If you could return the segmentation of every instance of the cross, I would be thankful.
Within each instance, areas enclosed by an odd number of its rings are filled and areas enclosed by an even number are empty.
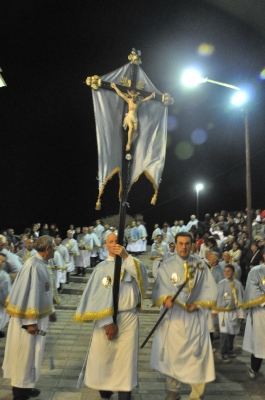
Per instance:
[[[124,100],[124,96],[129,96],[128,89],[131,91],[137,92],[138,98],[140,97],[147,100],[146,97],[152,97],[152,93],[144,90],[144,82],[137,82],[137,78],[139,67],[141,63],[141,52],[133,48],[128,58],[131,64],[130,69],[130,77],[121,77],[121,84],[114,85],[117,90],[116,91]],[[126,156],[125,153],[125,147],[124,143],[125,139],[125,135],[122,135],[123,144],[122,147],[123,155],[122,178],[122,190],[120,196],[119,225],[118,230],[118,243],[123,246],[124,229],[125,225],[126,211],[127,199],[130,177],[130,169],[132,157],[129,153],[131,142],[128,133],[128,141],[126,147]],[[121,264],[121,258],[116,256],[114,273],[113,296],[113,306],[114,310],[113,321],[116,325],[117,319],[119,293],[120,278]],[[86,84],[94,90],[102,89],[107,90],[116,90],[111,86],[113,82],[102,81],[98,75],[95,75],[86,79]],[[155,93],[153,100],[162,102],[166,106],[173,104],[174,100],[168,93],[162,94]],[[96,209],[100,209],[98,204]],[[140,102],[144,100],[139,99]],[[137,106],[135,110],[137,111]]]
[[[137,91],[140,97],[144,98],[152,94],[150,92],[143,90],[144,86],[144,82],[137,82],[137,74],[139,66],[142,62],[140,57],[141,53],[140,51],[133,48],[130,55],[129,54],[128,58],[131,64],[130,73],[130,79],[125,77],[121,77],[121,84],[116,84],[117,88],[128,97],[128,89]],[[98,75],[95,75],[91,77],[87,77],[86,84],[95,90],[98,90],[99,88],[107,90],[115,90],[110,86],[112,82],[102,81]],[[162,102],[166,106],[174,104],[174,100],[169,93],[161,94],[156,93],[154,100]]]

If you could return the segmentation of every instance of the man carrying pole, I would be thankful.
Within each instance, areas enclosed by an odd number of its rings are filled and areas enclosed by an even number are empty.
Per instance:
[[[132,389],[137,386],[138,345],[139,325],[137,309],[148,286],[148,277],[146,268],[140,261],[127,254],[123,246],[117,244],[117,236],[114,232],[107,235],[106,244],[109,254],[106,260],[97,265],[90,278],[82,297],[74,318],[75,322],[95,321],[91,345],[88,356],[84,381],[86,386],[99,390],[102,399],[110,399],[114,391],[118,391],[119,400],[130,400]],[[113,298],[112,294],[114,271],[114,262],[117,255],[123,259],[121,271],[117,320],[115,324],[113,320]]]
[[[202,399],[205,391],[205,384],[215,379],[214,361],[207,323],[207,315],[206,310],[214,305],[217,297],[217,287],[207,266],[196,269],[194,275],[189,272],[199,260],[191,255],[192,237],[188,232],[179,232],[175,238],[177,254],[164,262],[159,269],[153,292],[153,301],[155,306],[161,306],[161,314],[165,308],[170,309],[158,327],[155,334],[151,354],[151,366],[166,376],[169,392],[166,400],[180,400],[180,382],[189,383],[192,389],[190,399]],[[172,300],[177,290],[187,280],[185,288],[181,291],[173,305]]]

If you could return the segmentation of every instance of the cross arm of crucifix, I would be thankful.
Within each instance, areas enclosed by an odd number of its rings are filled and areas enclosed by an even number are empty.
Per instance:
[[[151,99],[156,101],[161,102],[166,106],[174,104],[174,100],[169,93],[160,94],[158,93],[150,93],[149,91],[141,90],[136,89],[139,97],[140,102],[147,101]],[[96,75],[86,78],[86,84],[94,90],[104,89],[105,90],[115,90],[111,82],[103,81]],[[128,90],[132,90],[132,88],[118,84],[115,84],[116,88],[120,91],[119,95],[128,103]]]

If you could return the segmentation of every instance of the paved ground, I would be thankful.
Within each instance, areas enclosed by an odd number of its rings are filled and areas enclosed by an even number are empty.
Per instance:
[[[42,390],[38,400],[100,400],[98,392],[84,387],[79,392],[76,388],[77,380],[84,361],[93,325],[92,323],[80,324],[72,322],[73,315],[89,275],[85,279],[72,276],[70,285],[65,285],[65,290],[61,296],[61,305],[57,312],[58,322],[51,325],[50,333],[48,332],[41,374],[37,387]],[[247,369],[250,357],[248,353],[242,351],[243,332],[235,339],[236,352],[239,356],[229,364],[223,364],[219,352],[219,339],[214,340],[215,354],[216,378],[214,382],[207,385],[206,400],[265,400],[265,361],[260,373],[253,382],[248,378]],[[133,391],[133,400],[165,400],[166,394],[165,378],[149,367],[151,340],[139,354],[139,387]],[[150,299],[153,279],[150,278],[149,290],[145,299],[143,310],[140,314],[140,344],[144,341],[157,319],[158,309],[152,308]],[[0,379],[0,399],[12,400],[10,380]],[[182,385],[182,400],[188,400],[190,391],[188,385]],[[0,339],[0,361],[2,362],[5,344],[5,339]],[[49,361],[51,351],[54,357],[55,367],[54,371],[49,369]],[[151,271],[151,263],[147,256],[140,257]],[[117,400],[117,393],[112,398]]]

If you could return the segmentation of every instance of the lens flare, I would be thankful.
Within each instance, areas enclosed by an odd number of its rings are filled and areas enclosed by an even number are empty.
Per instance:
[[[191,141],[196,145],[200,145],[204,143],[207,139],[207,132],[203,129],[196,129],[192,132],[191,137]]]
[[[238,91],[237,94],[236,92],[232,99],[232,104],[236,106],[237,106],[241,105],[245,103],[247,99],[247,97],[246,93],[242,91]]]
[[[261,72],[259,76],[261,80],[265,80],[265,67]]]
[[[205,43],[201,43],[197,49],[198,54],[200,54],[202,56],[209,56],[213,54],[215,50],[215,46],[211,44]]]
[[[168,116],[167,125],[168,131],[171,131],[178,128],[178,119],[174,116],[170,115]]]
[[[191,158],[194,153],[194,147],[191,142],[186,141],[182,141],[176,146],[175,151],[176,156],[181,160],[186,160],[190,158]]]

